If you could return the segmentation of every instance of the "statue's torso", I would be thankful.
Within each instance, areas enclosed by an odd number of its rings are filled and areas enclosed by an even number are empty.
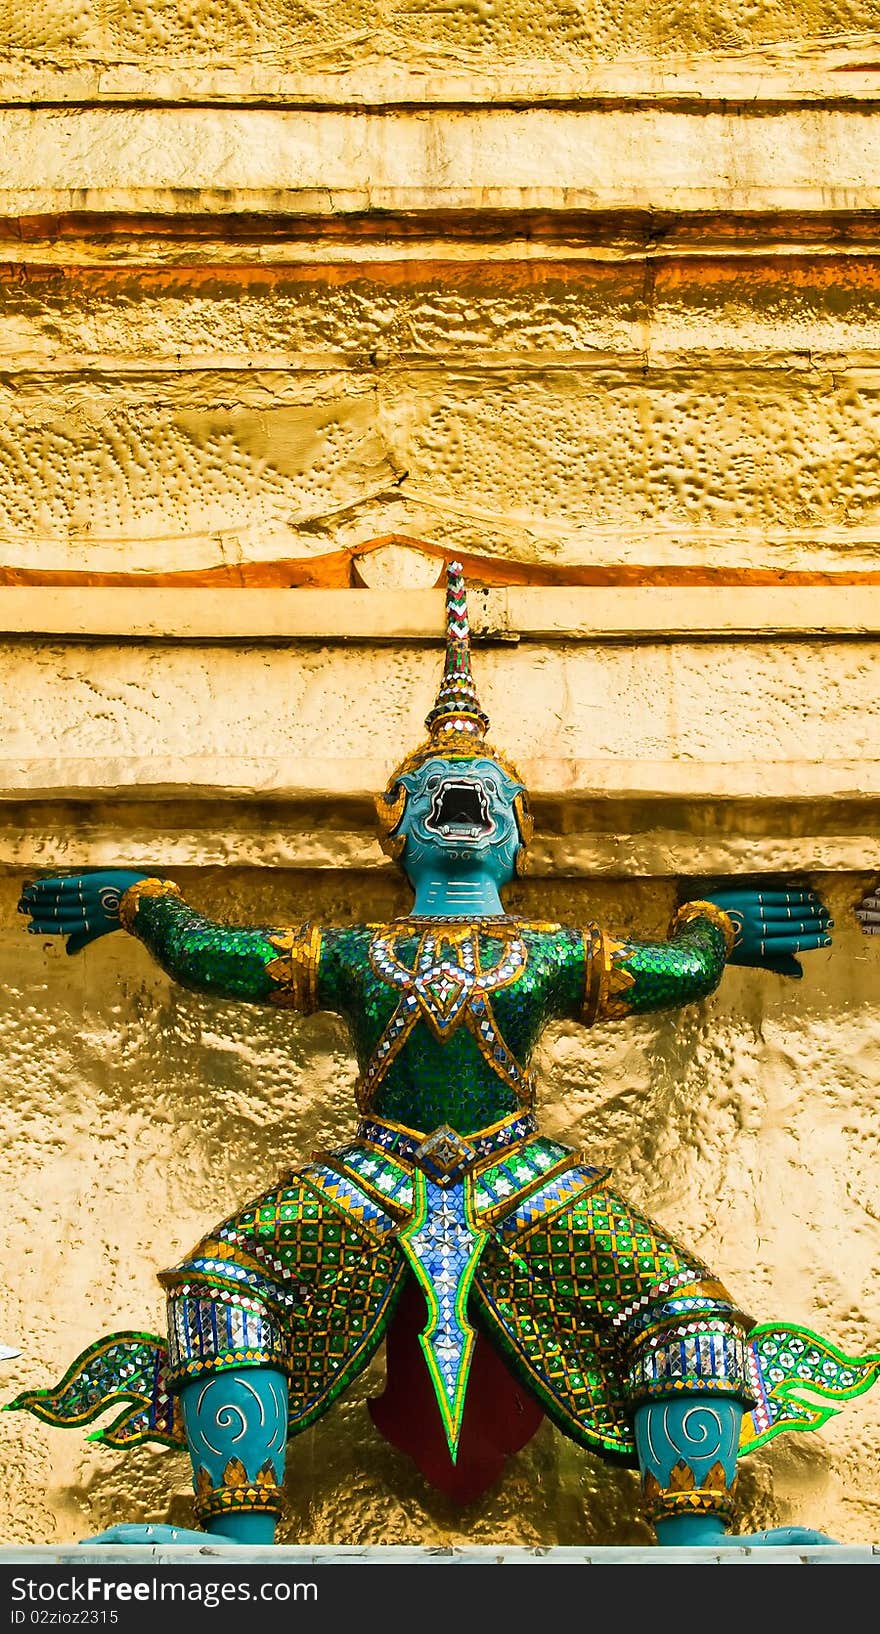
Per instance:
[[[583,939],[577,931],[509,919],[471,923],[411,918],[386,926],[365,926],[327,933],[322,960],[321,997],[347,1015],[361,1072],[359,1099],[363,1110],[426,1132],[446,1122],[463,1134],[483,1128],[530,1103],[533,1097],[527,1063],[544,1025],[556,1015],[576,1013],[583,989]]]

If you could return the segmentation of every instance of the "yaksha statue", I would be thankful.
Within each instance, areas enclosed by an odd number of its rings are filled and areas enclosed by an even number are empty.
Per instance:
[[[168,1336],[120,1332],[94,1342],[55,1388],[29,1391],[12,1402],[54,1425],[85,1425],[117,1403],[124,1411],[95,1438],[120,1449],[151,1441],[189,1449],[199,1525],[231,1542],[270,1543],[280,1514],[287,1442],[333,1407],[387,1336],[388,1387],[373,1410],[377,1426],[445,1490],[473,1498],[545,1416],[584,1449],[640,1470],[644,1504],[660,1545],[718,1545],[731,1528],[738,1458],[784,1430],[813,1428],[878,1377],[880,1356],[853,1359],[813,1333],[779,1321],[757,1326],[709,1267],[614,1192],[607,1169],[539,1132],[529,1058],[548,1021],[598,1024],[695,1003],[713,992],[728,962],[800,976],[799,954],[830,944],[830,915],[808,888],[724,889],[680,905],[664,942],[618,939],[596,923],[566,926],[507,915],[499,894],[519,869],[533,826],[518,770],[485,740],[488,724],[472,680],[464,587],[457,563],[448,569],[446,663],[424,742],[398,766],[377,806],[385,844],[415,892],[411,913],[385,926],[237,928],[205,919],[168,879],[116,871],[28,883],[20,901],[35,933],[64,935],[69,953],[119,926],[135,937],[176,981],[197,992],[298,1011],[334,1010],[348,1021],[359,1066],[358,1122],[349,1145],[317,1156],[216,1226],[161,1281],[167,1293]],[[204,1532],[118,1524],[101,1540],[203,1540]],[[831,1542],[824,1534],[783,1527],[738,1542]]]

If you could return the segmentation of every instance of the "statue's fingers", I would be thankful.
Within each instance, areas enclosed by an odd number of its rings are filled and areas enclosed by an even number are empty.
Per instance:
[[[834,921],[830,913],[826,910],[818,910],[812,911],[808,908],[802,910],[798,916],[787,922],[773,921],[768,927],[772,934],[784,932],[787,925],[793,935],[805,930],[811,932],[830,930],[834,928]]]
[[[790,906],[799,906],[808,901],[818,902],[816,895],[808,886],[800,887],[794,886],[786,890],[758,890],[755,894],[758,903],[764,908],[782,908]]]
[[[856,917],[864,924],[880,924],[880,901],[877,901],[877,906],[865,906],[865,904],[860,904],[855,910]]]
[[[82,909],[77,908],[66,910],[40,907],[34,908],[31,912],[33,925],[56,931],[72,931],[83,927],[88,921]]]
[[[87,883],[82,876],[71,876],[57,881],[56,899],[60,904],[80,902],[84,900],[85,890]]]
[[[762,909],[762,920],[765,925],[774,929],[790,925],[833,925],[833,920],[829,910],[820,903],[791,905],[784,908],[770,907]]]
[[[35,906],[47,904],[55,900],[54,888],[44,888],[42,881],[26,885],[21,892],[18,905],[21,912],[28,912]]]
[[[808,932],[794,936],[777,935],[764,937],[761,948],[774,957],[781,955],[794,955],[827,947],[832,946],[832,937],[824,931]]]
[[[49,880],[33,883],[23,889],[20,898],[20,904],[23,904],[26,912],[27,905],[32,904],[43,906],[72,906],[83,900],[81,890],[61,889],[59,882]]]
[[[764,926],[761,939],[769,943],[795,938],[829,936],[833,925],[827,921],[807,919],[789,921],[784,925],[777,923]]]

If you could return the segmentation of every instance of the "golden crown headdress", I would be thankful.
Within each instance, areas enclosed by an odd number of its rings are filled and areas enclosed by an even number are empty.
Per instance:
[[[446,639],[444,669],[434,705],[424,721],[429,735],[394,771],[383,794],[375,802],[381,828],[383,849],[394,858],[401,856],[404,838],[395,834],[405,808],[407,791],[400,781],[405,774],[415,771],[428,760],[438,757],[451,760],[490,758],[515,782],[522,786],[522,778],[513,763],[486,740],[490,720],[479,702],[471,667],[470,632],[462,565],[455,561],[447,563],[446,590]],[[532,838],[533,825],[524,793],[518,794],[514,803],[523,848]],[[520,873],[524,866],[520,855],[516,866]]]

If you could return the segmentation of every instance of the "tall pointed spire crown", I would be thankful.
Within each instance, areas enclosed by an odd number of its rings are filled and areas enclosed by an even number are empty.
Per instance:
[[[523,871],[525,850],[532,833],[532,821],[521,776],[512,761],[485,740],[490,722],[478,699],[470,662],[470,635],[462,567],[457,561],[447,564],[446,615],[446,647],[444,669],[434,705],[425,720],[429,737],[402,761],[391,775],[385,790],[375,801],[380,824],[382,848],[393,858],[400,859],[406,840],[396,832],[404,813],[408,791],[402,779],[434,758],[457,761],[484,759],[493,760],[522,791],[513,802],[522,843],[517,854],[517,872]]]
[[[462,565],[455,561],[447,564],[446,603],[446,647],[444,668],[435,703],[425,720],[431,744],[441,754],[446,747],[468,745],[473,753],[479,752],[489,726],[489,719],[479,702],[471,670],[469,625]]]

